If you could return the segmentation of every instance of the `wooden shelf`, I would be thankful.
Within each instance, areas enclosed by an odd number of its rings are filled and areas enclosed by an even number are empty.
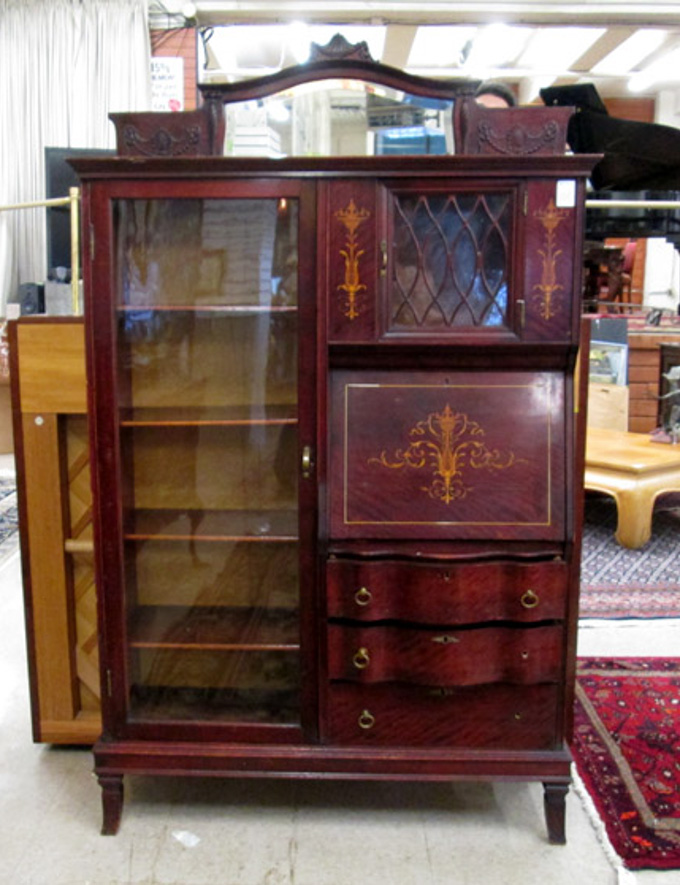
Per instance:
[[[122,314],[129,313],[184,312],[192,314],[201,313],[214,313],[241,316],[254,316],[272,314],[296,314],[298,310],[298,305],[260,305],[256,304],[222,305],[217,304],[203,305],[193,305],[189,304],[179,305],[119,305],[118,309]]]
[[[299,700],[297,691],[254,691],[244,692],[232,689],[204,689],[181,687],[161,687],[133,686],[131,696],[131,721],[157,721],[166,723],[175,721],[232,722],[295,725],[299,723]]]
[[[212,651],[265,652],[270,651],[299,652],[299,624],[297,612],[279,609],[219,607],[140,606],[132,614],[128,635],[129,646],[136,648],[193,649]]]
[[[268,426],[298,425],[297,404],[285,404],[260,407],[245,406],[180,407],[147,408],[135,408],[122,410],[120,422],[121,427],[154,426]]]
[[[291,543],[298,541],[298,514],[296,510],[270,511],[199,511],[159,509],[155,510],[138,510],[129,513],[129,524],[124,536],[125,540],[181,540]]]

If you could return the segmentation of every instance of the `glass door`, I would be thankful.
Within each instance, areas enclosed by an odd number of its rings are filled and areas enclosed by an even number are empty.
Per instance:
[[[230,199],[120,199],[114,202],[117,281],[118,417],[123,508],[127,709],[130,722],[198,722],[296,725],[300,718],[300,682],[298,464],[298,200],[278,197]]]
[[[389,191],[388,222],[391,226],[391,256],[385,331],[389,334],[451,335],[461,332],[512,332],[515,322],[510,298],[511,262],[515,197],[512,188],[478,189],[457,185],[445,190],[402,189]]]

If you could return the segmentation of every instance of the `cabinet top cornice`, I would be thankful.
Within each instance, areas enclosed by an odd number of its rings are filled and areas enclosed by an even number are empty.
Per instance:
[[[106,178],[147,179],[182,177],[186,178],[259,177],[271,178],[284,177],[331,178],[344,176],[379,178],[415,177],[420,180],[443,177],[496,179],[587,176],[600,155],[571,155],[506,157],[458,154],[421,157],[415,156],[385,157],[324,157],[308,158],[292,157],[279,159],[234,157],[148,158],[117,157],[113,158],[80,158],[70,162],[83,180]]]

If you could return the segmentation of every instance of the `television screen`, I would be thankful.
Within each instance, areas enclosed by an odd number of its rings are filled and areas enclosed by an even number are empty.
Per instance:
[[[46,199],[68,197],[70,188],[79,186],[78,177],[68,162],[70,158],[92,156],[116,156],[115,150],[103,149],[45,147],[45,177]],[[48,278],[55,279],[60,278],[66,280],[70,279],[71,262],[71,243],[70,210],[68,205],[47,208],[47,258]],[[57,272],[56,268],[63,268],[64,271]]]

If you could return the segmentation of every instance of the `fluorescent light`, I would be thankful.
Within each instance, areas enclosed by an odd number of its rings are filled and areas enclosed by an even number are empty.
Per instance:
[[[267,69],[277,69],[284,54],[284,41],[287,35],[286,30],[277,25],[232,25],[224,27],[215,27],[210,38],[210,46],[223,71],[228,74],[235,74],[255,71],[260,75]]]
[[[494,23],[479,29],[474,39],[471,50],[463,65],[465,71],[474,74],[478,74],[492,67],[497,68],[514,61],[524,48],[531,33],[531,28],[513,26],[502,23]]]
[[[302,64],[308,60],[311,47],[311,43],[309,27],[306,23],[297,21],[292,23],[287,27],[286,42],[293,56],[298,64]]]
[[[626,74],[658,48],[666,38],[667,34],[666,30],[642,28],[634,33],[592,67],[591,73],[598,75],[620,76]]]
[[[667,53],[644,69],[632,75],[628,82],[628,89],[632,92],[641,92],[656,84],[666,82],[680,82],[680,47]]]
[[[408,68],[414,68],[448,66],[456,67],[459,63],[462,50],[468,42],[472,41],[478,30],[477,26],[434,25],[418,26],[408,59]]]
[[[574,61],[581,57],[605,32],[605,28],[585,27],[544,27],[536,30],[525,51],[518,60],[518,67],[531,69],[542,75],[553,72],[557,75],[569,70]]]

